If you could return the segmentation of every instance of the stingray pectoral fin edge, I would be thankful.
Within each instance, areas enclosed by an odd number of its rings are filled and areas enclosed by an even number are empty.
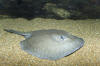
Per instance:
[[[82,48],[85,42],[82,38],[78,38],[82,41],[81,42],[80,44],[82,44],[71,52],[67,53],[65,57],[69,56],[74,53],[78,51],[78,50]]]
[[[80,46],[75,49],[70,53],[65,56],[65,57],[71,55],[72,54],[78,50],[82,48],[85,42],[82,38],[78,38],[80,39]]]
[[[23,36],[26,38],[27,38],[31,37],[31,33],[27,32],[22,32],[10,29],[4,29],[4,31],[16,34]]]

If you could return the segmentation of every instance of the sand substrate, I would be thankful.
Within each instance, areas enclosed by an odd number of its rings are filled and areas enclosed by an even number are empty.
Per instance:
[[[12,19],[8,18],[10,19],[0,19],[0,66],[100,66],[100,20],[67,20],[69,19],[63,20],[50,19],[36,18],[32,20],[28,20],[21,18],[16,19]],[[63,58],[55,61],[48,60],[42,59],[40,59],[34,56],[32,56],[28,54],[22,50],[21,51],[20,44],[19,46],[20,41],[24,40],[24,37],[14,34],[9,33],[4,31],[5,27],[7,29],[12,29],[20,31],[26,31],[24,32],[37,30],[44,29],[61,29],[66,31],[76,36],[83,38],[85,41],[85,43],[83,47],[79,50],[69,56]]]

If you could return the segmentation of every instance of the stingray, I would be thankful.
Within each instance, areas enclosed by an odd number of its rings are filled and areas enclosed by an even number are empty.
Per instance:
[[[32,54],[30,55],[35,56],[41,59],[56,60],[62,58],[71,54],[82,47],[84,45],[84,41],[83,39],[73,35],[63,30],[53,29],[43,30],[39,30],[27,32],[22,32],[14,30],[7,29],[3,29],[8,32],[17,34],[25,37],[25,40],[21,41],[20,44],[21,49],[28,53],[28,54]]]

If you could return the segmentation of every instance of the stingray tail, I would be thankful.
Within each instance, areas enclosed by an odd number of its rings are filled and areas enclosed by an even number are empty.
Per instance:
[[[28,38],[32,35],[30,33],[26,32],[22,32],[9,29],[4,29],[4,31],[16,34],[23,36],[26,38]]]

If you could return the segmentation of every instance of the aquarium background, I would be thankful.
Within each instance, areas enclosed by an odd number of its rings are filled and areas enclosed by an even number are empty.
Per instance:
[[[100,26],[100,1],[98,0],[0,0],[0,66],[100,66]],[[15,30],[27,32],[28,31],[33,31],[43,29],[59,29],[64,30],[76,36],[83,38],[85,42],[84,46],[81,49],[74,53],[68,56],[58,60],[52,61],[50,60],[40,59],[34,56],[32,56],[28,54],[22,50],[21,49],[19,44],[20,42],[21,41],[25,39],[24,37],[14,34],[9,33],[4,31],[4,29],[13,29]]]

